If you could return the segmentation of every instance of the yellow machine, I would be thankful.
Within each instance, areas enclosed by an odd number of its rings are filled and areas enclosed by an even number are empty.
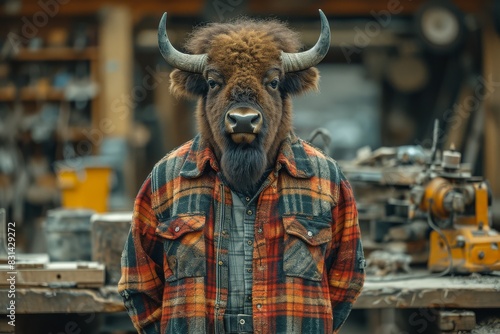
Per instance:
[[[500,270],[500,234],[490,227],[490,216],[489,211],[491,200],[487,183],[480,179],[470,176],[470,173],[461,171],[460,161],[461,157],[460,153],[453,151],[444,151],[441,166],[432,166],[423,179],[421,185],[413,193],[421,211],[429,213],[429,223],[433,229],[430,236],[430,250],[428,262],[428,269],[434,272],[443,271],[449,268],[456,273],[487,272]]]

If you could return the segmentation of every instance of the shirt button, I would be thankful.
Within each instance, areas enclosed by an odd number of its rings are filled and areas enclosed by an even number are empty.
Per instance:
[[[244,319],[240,319],[239,323],[242,325],[246,324],[245,323],[245,320]]]
[[[260,309],[262,308],[262,305],[261,304],[257,304],[257,308]]]
[[[248,210],[247,213],[247,215],[252,215],[253,214],[252,210]]]
[[[252,300],[252,296],[247,296],[247,300],[250,301]]]
[[[310,238],[311,237],[313,236],[313,232],[309,231],[308,230],[307,234]]]
[[[247,272],[250,273],[252,272],[252,269],[248,268],[250,269],[247,269]]]
[[[222,233],[223,235],[227,235],[227,230],[223,230]]]
[[[262,228],[259,227],[258,229],[258,233],[262,233],[263,232]]]
[[[174,231],[177,232],[179,232],[180,228],[178,225],[177,227],[175,227]]]
[[[248,240],[247,243],[250,247],[251,246],[253,245],[253,241],[252,240]]]
[[[224,264],[223,261],[219,261],[218,264],[221,266]]]
[[[245,199],[248,203],[251,199],[250,197],[246,197]]]

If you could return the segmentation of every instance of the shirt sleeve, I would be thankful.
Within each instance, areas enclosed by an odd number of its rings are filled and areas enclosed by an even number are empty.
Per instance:
[[[157,222],[154,212],[151,207],[151,181],[149,177],[142,186],[135,200],[133,219],[128,237],[122,254],[121,265],[122,276],[118,284],[118,290],[123,299],[129,315],[138,333],[159,333],[162,310],[162,298],[164,282],[163,267],[164,254],[162,241],[155,234]]]
[[[333,221],[333,247],[332,252],[333,260],[329,269],[329,274],[330,296],[333,310],[334,330],[334,334],[337,334],[347,318],[352,308],[353,304],[361,292],[364,283],[365,275],[364,269],[365,263],[361,239],[356,206],[351,186],[342,174],[341,180],[338,186],[338,203],[332,211]]]

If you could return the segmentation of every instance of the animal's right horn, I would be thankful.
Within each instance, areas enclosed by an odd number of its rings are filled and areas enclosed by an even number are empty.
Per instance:
[[[207,54],[197,55],[185,54],[175,49],[170,42],[166,30],[166,25],[167,13],[165,12],[162,17],[159,24],[158,31],[158,43],[160,51],[164,59],[172,66],[178,69],[183,70],[188,72],[199,73],[203,73],[207,60]]]
[[[319,10],[321,21],[321,31],[319,39],[311,49],[298,53],[290,53],[282,52],[282,61],[285,74],[286,73],[300,71],[317,65],[326,55],[330,46],[330,29],[328,21],[322,10]]]

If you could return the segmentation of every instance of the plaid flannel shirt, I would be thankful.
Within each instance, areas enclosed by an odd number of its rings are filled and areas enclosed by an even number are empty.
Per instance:
[[[364,284],[364,261],[354,197],[350,186],[335,161],[291,134],[282,144],[273,171],[266,180],[258,197],[254,228],[252,306],[254,333],[337,333],[348,315]],[[228,299],[228,255],[232,200],[230,189],[223,183],[215,155],[198,137],[165,156],[157,165],[143,185],[136,199],[132,226],[122,256],[122,277],[119,284],[119,290],[134,325],[139,333],[224,333],[223,319]]]

